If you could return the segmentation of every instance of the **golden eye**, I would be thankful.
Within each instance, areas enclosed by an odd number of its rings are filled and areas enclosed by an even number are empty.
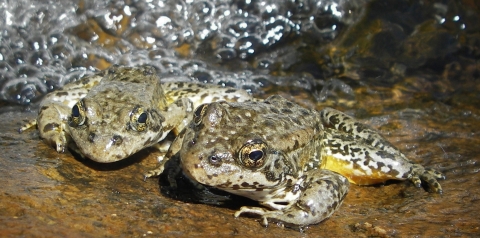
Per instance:
[[[148,114],[142,107],[138,106],[134,108],[130,114],[130,128],[131,128],[135,131],[141,132],[147,129]]]
[[[262,141],[260,140],[250,140],[252,141],[248,141],[240,150],[240,154],[239,152],[240,159],[245,166],[251,168],[256,168],[261,167],[265,162],[267,145]]]
[[[86,117],[85,114],[85,106],[83,100],[82,100],[78,102],[72,107],[72,108],[70,120],[70,126],[76,127],[78,126],[82,126],[85,122]]]
[[[201,120],[207,108],[208,104],[202,104],[195,109],[193,121],[196,124],[194,125],[199,125],[201,122]]]

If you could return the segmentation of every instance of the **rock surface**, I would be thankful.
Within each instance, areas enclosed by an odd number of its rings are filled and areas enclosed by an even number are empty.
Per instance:
[[[0,175],[3,182],[0,197],[0,236],[5,237],[50,237],[54,236],[83,237],[113,236],[120,237],[161,236],[169,237],[218,235],[223,236],[244,236],[285,237],[312,236],[365,237],[369,236],[390,237],[421,236],[425,237],[440,236],[474,236],[480,234],[479,208],[476,202],[480,193],[480,184],[478,156],[480,152],[478,132],[478,118],[466,115],[462,121],[450,121],[446,123],[437,118],[431,119],[410,117],[406,119],[393,113],[386,124],[373,120],[365,121],[387,134],[387,138],[405,152],[412,160],[445,173],[447,180],[441,181],[444,191],[443,195],[429,193],[422,189],[418,189],[408,182],[395,182],[384,185],[360,187],[353,185],[343,205],[330,219],[304,230],[304,234],[272,224],[267,228],[262,227],[254,217],[233,218],[234,209],[242,205],[242,200],[237,201],[238,206],[228,207],[182,202],[161,194],[158,179],[143,181],[142,173],[155,166],[155,159],[150,155],[151,151],[143,151],[122,163],[108,164],[99,164],[76,157],[69,153],[59,154],[39,139],[37,130],[29,130],[21,134],[16,131],[25,121],[34,118],[34,113],[18,112],[1,113],[0,144],[3,152],[0,156]]]

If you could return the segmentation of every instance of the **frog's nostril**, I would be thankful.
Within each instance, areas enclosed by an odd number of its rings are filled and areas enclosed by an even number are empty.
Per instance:
[[[96,135],[96,134],[92,132],[90,133],[89,133],[88,137],[88,141],[92,143],[94,143],[94,142]]]
[[[118,145],[122,144],[123,140],[121,136],[117,135],[114,135],[111,140],[113,145]]]

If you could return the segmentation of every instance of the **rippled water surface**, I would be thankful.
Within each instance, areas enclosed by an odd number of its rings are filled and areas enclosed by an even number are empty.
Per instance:
[[[1,196],[0,221],[15,228],[9,229],[0,225],[0,231],[10,235],[33,234],[27,232],[29,226],[42,227],[54,234],[90,235],[94,232],[110,235],[174,234],[195,235],[201,234],[300,235],[292,231],[268,228],[267,232],[252,218],[232,219],[233,210],[172,200],[159,193],[156,182],[140,183],[135,175],[152,166],[143,160],[130,166],[104,167],[83,162],[69,155],[59,155],[39,140],[36,132],[18,135],[15,131],[25,120],[34,118],[37,102],[47,93],[84,76],[116,64],[133,66],[147,64],[154,65],[164,81],[187,77],[194,81],[244,88],[257,97],[280,94],[305,106],[319,109],[325,106],[332,106],[353,115],[377,129],[416,162],[444,172],[448,179],[441,182],[445,192],[442,197],[418,191],[406,182],[376,187],[353,187],[343,206],[332,218],[306,231],[318,234],[337,234],[341,236],[480,235],[480,226],[477,201],[480,195],[479,163],[480,93],[480,5],[475,1],[371,1],[321,0],[213,1],[174,0],[118,1],[56,1],[0,0],[0,114],[2,121],[0,143],[6,153],[0,157],[2,180],[7,182]],[[64,220],[69,225],[58,225]]]

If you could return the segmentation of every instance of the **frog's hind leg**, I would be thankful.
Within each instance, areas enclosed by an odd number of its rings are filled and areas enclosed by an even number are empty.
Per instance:
[[[305,226],[318,223],[331,216],[341,205],[349,189],[349,183],[346,178],[332,171],[321,169],[314,169],[306,172],[302,182],[291,187],[289,191],[284,191],[288,194],[281,193],[281,197],[268,199],[270,201],[261,202],[261,204],[270,208],[256,207],[249,207],[245,206],[235,213],[235,218],[245,213],[254,214],[259,215],[262,219],[262,225],[267,226],[269,222],[279,222],[289,227],[296,228],[301,228]],[[283,200],[287,197],[294,196],[298,194],[298,199],[291,199]]]
[[[350,182],[360,185],[367,185],[381,183],[391,179],[403,180],[407,179],[411,171],[410,163],[402,157],[390,154],[366,143],[362,140],[341,132],[326,128],[324,137],[322,143],[322,161],[321,168],[328,169],[339,173],[348,178]]]
[[[362,124],[351,117],[339,111],[329,108],[327,108],[321,111],[321,115],[325,133],[322,143],[322,162],[321,167],[335,171],[347,177],[353,183],[361,185],[367,185],[381,183],[391,179],[400,180],[410,180],[419,188],[421,184],[421,181],[425,181],[433,192],[442,193],[441,187],[437,180],[445,178],[442,174],[434,170],[426,169],[421,165],[411,162],[408,158],[374,130]]]

